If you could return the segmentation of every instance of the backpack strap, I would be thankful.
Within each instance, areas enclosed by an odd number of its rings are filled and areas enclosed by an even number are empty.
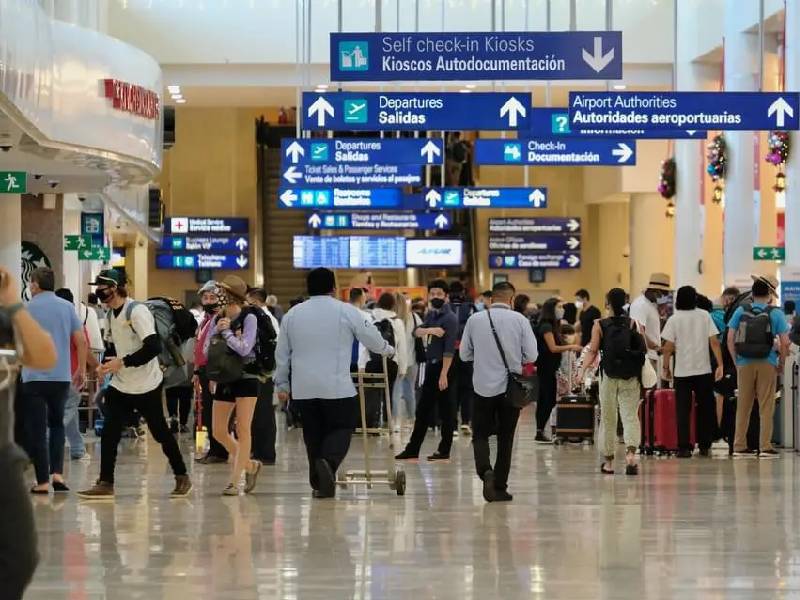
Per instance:
[[[139,335],[135,329],[132,323],[132,313],[134,309],[143,303],[133,300],[128,303],[125,309],[125,318],[127,323],[135,335]]]

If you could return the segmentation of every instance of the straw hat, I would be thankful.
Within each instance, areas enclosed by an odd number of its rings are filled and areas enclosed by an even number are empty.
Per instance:
[[[653,273],[650,277],[647,289],[651,289],[670,292],[671,288],[670,275],[663,273]]]

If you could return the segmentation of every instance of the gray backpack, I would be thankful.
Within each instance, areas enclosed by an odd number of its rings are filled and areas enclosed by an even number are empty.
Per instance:
[[[735,333],[735,347],[737,355],[745,358],[766,359],[773,349],[775,336],[771,321],[771,313],[774,307],[767,307],[766,309],[756,308],[752,304],[742,305],[743,312]]]

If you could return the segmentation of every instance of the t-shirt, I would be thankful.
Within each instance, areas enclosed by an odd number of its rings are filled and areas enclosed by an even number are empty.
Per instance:
[[[661,335],[663,339],[672,342],[675,346],[675,360],[674,377],[688,377],[712,373],[709,351],[709,339],[719,334],[710,314],[704,310],[697,308],[692,310],[676,310],[667,322]]]
[[[593,326],[595,321],[601,318],[600,310],[594,306],[590,306],[580,313],[579,318],[581,329],[581,345],[585,347],[590,343],[591,339]]]
[[[651,342],[660,345],[661,341],[661,325],[659,313],[656,304],[649,301],[644,295],[640,295],[631,303],[629,311],[629,316],[640,324],[644,329],[644,333]],[[647,357],[653,360],[657,360],[659,354],[654,350],[648,350]]]
[[[37,322],[52,338],[57,356],[57,361],[55,367],[47,371],[40,371],[24,368],[22,374],[23,382],[35,381],[44,382],[70,382],[72,378],[70,363],[70,343],[72,334],[82,330],[82,324],[79,320],[73,304],[56,296],[53,292],[40,292],[28,303],[27,308],[30,314]]]
[[[774,308],[770,313],[771,323],[773,334],[777,336],[787,333],[789,328],[783,313],[780,309]],[[729,329],[734,331],[738,328],[745,308],[741,305],[734,313],[731,318],[728,325]],[[753,363],[764,362],[765,359],[749,358],[737,356],[736,362],[737,366],[742,366]],[[774,366],[778,366],[779,358],[774,346],[766,360]],[[756,309],[767,310],[767,305],[760,303],[753,303],[752,307]]]
[[[538,370],[550,373],[555,373],[560,365],[562,357],[561,353],[555,353],[551,352],[544,338],[545,333],[553,333],[556,343],[559,344],[559,336],[555,335],[553,325],[549,322],[542,322],[537,325],[535,330],[538,350],[538,357],[536,363]]]
[[[130,313],[130,322],[125,317],[132,299],[127,299],[119,311],[113,310],[109,315],[111,340],[115,347],[117,356],[121,358],[131,354],[141,349],[143,345],[142,340],[156,333],[154,318],[145,304],[137,304]],[[117,373],[113,375],[110,385],[121,392],[129,394],[144,394],[155,389],[162,383],[163,375],[156,356],[146,364],[138,367],[124,367]]]

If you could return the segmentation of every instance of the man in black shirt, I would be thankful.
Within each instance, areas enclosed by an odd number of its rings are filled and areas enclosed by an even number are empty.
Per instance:
[[[437,405],[442,423],[441,432],[442,438],[437,451],[428,457],[429,461],[444,461],[449,460],[455,426],[455,407],[454,398],[447,392],[453,379],[451,370],[459,328],[458,319],[447,302],[449,287],[445,280],[433,280],[428,286],[429,310],[422,325],[415,330],[414,336],[427,339],[425,373],[421,396],[417,406],[415,423],[411,438],[404,451],[396,456],[396,460],[417,460],[423,442],[428,429],[432,424],[434,410]]]
[[[580,289],[575,294],[575,305],[579,312],[578,325],[577,331],[580,335],[580,345],[585,347],[591,342],[592,329],[595,321],[601,318],[601,313],[599,309],[590,303],[590,293],[584,289]]]

